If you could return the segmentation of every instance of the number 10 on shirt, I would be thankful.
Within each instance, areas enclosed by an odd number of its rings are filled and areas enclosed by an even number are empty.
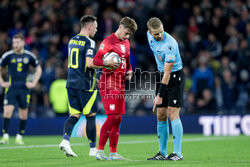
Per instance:
[[[72,68],[77,69],[79,66],[78,60],[79,54],[79,48],[71,48],[73,49],[69,49],[69,53],[68,64],[68,68]],[[73,61],[74,60],[76,61]]]

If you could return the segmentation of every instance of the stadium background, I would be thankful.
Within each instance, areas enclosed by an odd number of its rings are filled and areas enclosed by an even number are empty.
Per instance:
[[[24,33],[26,40],[26,48],[36,54],[42,66],[43,73],[38,85],[33,89],[29,117],[27,128],[27,134],[49,134],[50,127],[54,127],[58,132],[50,134],[61,134],[66,114],[61,114],[67,111],[66,103],[54,103],[54,97],[64,91],[56,87],[53,94],[51,88],[52,83],[61,79],[66,79],[67,67],[67,44],[70,38],[80,31],[79,20],[82,15],[89,14],[97,16],[98,20],[98,31],[94,39],[97,44],[117,29],[121,17],[129,16],[135,19],[138,25],[138,30],[131,41],[131,61],[136,76],[141,76],[141,83],[149,82],[149,74],[142,71],[155,72],[156,68],[154,57],[147,43],[146,34],[147,29],[146,24],[147,20],[153,16],[159,17],[163,22],[165,30],[171,34],[178,42],[184,66],[184,70],[186,75],[185,98],[184,106],[181,111],[185,129],[192,119],[197,125],[197,133],[202,133],[202,128],[198,121],[202,115],[210,115],[214,122],[213,127],[216,123],[223,124],[223,120],[237,120],[235,126],[239,127],[245,119],[249,120],[250,106],[250,82],[249,78],[250,62],[250,0],[194,0],[190,1],[186,0],[105,0],[99,1],[77,0],[62,0],[58,1],[42,0],[1,0],[0,5],[0,55],[11,49],[11,38],[17,33]],[[154,130],[149,132],[155,133],[156,129],[155,116],[151,116],[152,98],[147,98],[154,94],[154,85],[142,85],[136,86],[137,81],[134,76],[127,92],[130,96],[138,93],[145,98],[126,99],[126,112],[125,122],[129,124],[136,123],[141,120],[150,122]],[[0,87],[1,99],[1,116],[3,111],[2,105],[4,90]],[[100,99],[99,98],[100,114],[104,113]],[[54,123],[50,126],[42,126],[49,120]],[[46,127],[40,131],[34,130],[40,127]],[[61,111],[54,111],[59,105]],[[11,126],[11,132],[15,129],[15,125]],[[14,118],[19,116],[15,111]],[[120,132],[129,133],[125,129]],[[32,74],[28,77],[32,80]],[[151,87],[150,91],[144,91]]]

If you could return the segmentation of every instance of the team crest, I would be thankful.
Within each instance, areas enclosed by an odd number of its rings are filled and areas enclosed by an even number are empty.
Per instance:
[[[115,110],[115,104],[110,104],[110,110]]]
[[[126,51],[125,46],[122,44],[120,45],[122,53],[125,53]]]
[[[30,61],[29,60],[26,56],[23,60],[23,63],[26,64]]]

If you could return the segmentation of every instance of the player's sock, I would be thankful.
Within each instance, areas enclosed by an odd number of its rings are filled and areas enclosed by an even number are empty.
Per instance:
[[[96,129],[95,116],[90,116],[92,117],[86,117],[87,122],[86,125],[86,132],[89,142],[90,148],[95,148],[96,146]]]
[[[106,144],[108,138],[110,134],[112,128],[114,124],[114,115],[107,115],[107,119],[103,125],[101,129],[99,143],[98,149],[100,150],[104,150],[104,148]]]
[[[3,121],[3,127],[2,132],[4,133],[8,133],[10,124],[10,118],[4,118]]]
[[[19,133],[20,135],[24,135],[25,131],[25,128],[27,120],[21,120],[20,118],[19,127]]]
[[[76,124],[79,119],[77,117],[71,116],[70,116],[67,121],[66,121],[64,125],[64,129],[63,134],[64,134],[63,139],[68,140],[69,142],[71,134],[75,124]]]
[[[157,132],[158,136],[159,148],[160,153],[165,156],[167,155],[166,147],[168,136],[169,131],[168,128],[168,121],[158,121],[157,124]]]
[[[183,133],[183,127],[180,119],[176,119],[172,121],[171,120],[172,130],[174,142],[174,151],[178,156],[182,157],[181,150],[182,139]]]
[[[110,153],[116,153],[117,151],[117,147],[119,136],[119,130],[122,119],[122,116],[121,115],[117,115],[115,118],[114,126],[113,127],[109,136],[109,143],[110,149]]]

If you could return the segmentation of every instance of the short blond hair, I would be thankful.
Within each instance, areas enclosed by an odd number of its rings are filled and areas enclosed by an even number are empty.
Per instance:
[[[154,29],[158,29],[162,24],[161,20],[160,19],[156,17],[153,17],[148,20],[147,25],[148,29],[152,29],[150,28]]]
[[[127,28],[134,33],[136,32],[137,28],[137,24],[134,19],[133,19],[129,17],[123,17],[120,22],[120,25],[122,25],[126,28]]]

